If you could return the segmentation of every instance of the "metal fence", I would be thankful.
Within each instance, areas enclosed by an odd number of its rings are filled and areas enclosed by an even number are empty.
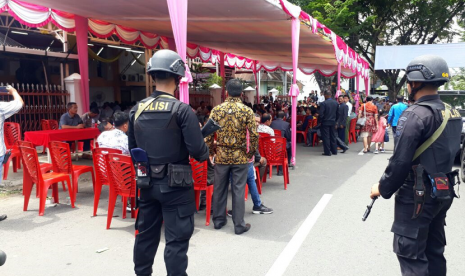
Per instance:
[[[20,112],[7,119],[7,121],[19,123],[21,127],[22,134],[27,131],[41,130],[41,119],[51,119],[59,121],[61,115],[67,111],[66,106],[69,99],[69,93],[64,90],[58,85],[41,85],[19,84],[13,84],[12,86],[16,88],[18,92],[21,96],[25,104],[25,105]],[[12,97],[6,94],[0,94],[0,101],[11,101]],[[4,85],[2,82],[0,86]]]

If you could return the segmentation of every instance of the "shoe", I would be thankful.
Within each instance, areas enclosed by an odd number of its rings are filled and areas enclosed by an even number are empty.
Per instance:
[[[278,176],[283,176],[283,173],[282,172],[278,172],[277,175]]]
[[[310,144],[305,144],[304,147],[314,147]]]
[[[256,206],[253,207],[253,214],[271,214],[273,213],[273,209],[267,207],[262,204],[260,204],[262,205],[258,207]]]
[[[218,230],[225,226],[227,223],[228,222],[223,222],[225,223],[217,224],[219,225],[214,224],[214,229]]]
[[[6,219],[7,217],[7,215],[0,215],[0,221],[2,221]]]
[[[382,153],[385,153],[385,149],[380,149],[381,154]]]
[[[294,168],[294,165],[290,163],[288,165],[289,168]]]
[[[200,205],[198,210],[201,211],[206,209],[206,205],[204,204],[202,204]]]
[[[240,231],[235,231],[235,233],[236,235],[240,235],[244,233],[249,231],[251,227],[251,224],[248,223],[246,224],[244,229]]]
[[[232,217],[232,210],[228,210],[227,213],[228,216],[231,217]]]
[[[348,149],[349,151],[349,147],[345,147],[341,153],[345,153]]]
[[[380,151],[376,150],[375,149],[374,154],[378,154],[379,152]]]
[[[326,156],[331,156],[331,154],[326,154],[324,153],[321,155]]]

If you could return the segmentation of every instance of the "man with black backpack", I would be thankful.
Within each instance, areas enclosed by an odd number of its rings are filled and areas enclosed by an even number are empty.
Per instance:
[[[23,107],[24,103],[21,97],[18,93],[16,89],[11,86],[6,86],[8,87],[4,87],[8,94],[9,95],[13,96],[13,101],[7,102],[0,102],[0,127],[1,131],[0,135],[0,183],[3,177],[3,166],[1,166],[2,163],[5,163],[8,157],[4,141],[4,133],[3,127],[5,120],[17,113]],[[0,221],[6,220],[7,216],[5,215],[0,215]]]
[[[459,113],[441,101],[437,91],[439,87],[449,80],[449,70],[446,61],[437,56],[425,55],[416,58],[411,61],[406,70],[408,85],[409,99],[416,102],[403,112],[397,124],[395,151],[380,181],[371,188],[371,199],[380,196],[387,199],[396,193],[394,222],[391,230],[394,234],[394,251],[397,255],[400,264],[402,275],[447,275],[446,261],[443,255],[446,243],[444,226],[446,214],[456,196],[453,186],[458,183],[458,170],[451,172],[456,153],[460,148],[460,138],[462,127],[462,119]]]

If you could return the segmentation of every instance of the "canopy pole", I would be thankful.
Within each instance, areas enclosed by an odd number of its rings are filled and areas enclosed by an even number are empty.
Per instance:
[[[283,71],[283,95],[286,95],[287,93],[287,72],[285,71]]]
[[[369,96],[370,95],[369,80],[367,77],[365,80],[365,86],[366,96]]]
[[[224,57],[224,53],[222,52],[220,52],[220,61],[219,59],[220,65],[220,72],[222,80],[222,91],[221,98],[222,102],[224,102],[226,98],[226,94],[225,83],[226,85],[225,78],[225,67],[224,62],[225,64]]]
[[[359,93],[360,81],[360,77],[358,73],[356,75],[356,90],[357,90],[355,98],[355,109],[357,114],[359,113],[357,113],[359,106]]]
[[[256,94],[255,104],[259,104],[259,79],[257,75],[257,61],[254,61],[253,71],[255,83],[257,85],[255,86]]]
[[[300,19],[293,17],[292,20],[292,50],[293,72],[293,83],[290,90],[289,94],[292,98],[292,106],[291,125],[292,123],[291,139],[292,153],[291,164],[295,165],[296,149],[296,135],[297,129],[296,125],[297,119],[297,97],[299,94],[299,88],[297,84],[298,57],[299,51],[300,27]]]
[[[183,61],[184,61],[186,70],[185,71],[185,76],[180,80],[179,89],[179,97],[182,102],[189,104],[189,83],[192,82],[192,76],[189,67],[186,62],[187,40],[187,18],[188,0],[167,0],[167,1],[172,29],[177,51]]]
[[[341,93],[340,89],[341,83],[341,63],[338,63],[337,80],[337,84],[336,99]]]
[[[78,53],[79,67],[81,78],[81,105],[79,108],[84,112],[89,111],[89,84],[88,47],[87,43],[88,39],[88,19],[77,15],[75,16],[76,28],[76,41]]]

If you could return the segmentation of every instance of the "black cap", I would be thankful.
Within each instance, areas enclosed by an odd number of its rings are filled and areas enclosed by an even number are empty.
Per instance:
[[[183,77],[185,76],[185,64],[179,55],[175,52],[170,50],[165,49],[157,51],[149,61],[147,65],[147,73],[161,72],[165,72],[170,73]]]
[[[413,59],[408,65],[406,71],[408,81],[425,82],[442,82],[444,83],[449,81],[449,68],[446,61],[442,58],[438,56],[432,55],[423,55]]]

